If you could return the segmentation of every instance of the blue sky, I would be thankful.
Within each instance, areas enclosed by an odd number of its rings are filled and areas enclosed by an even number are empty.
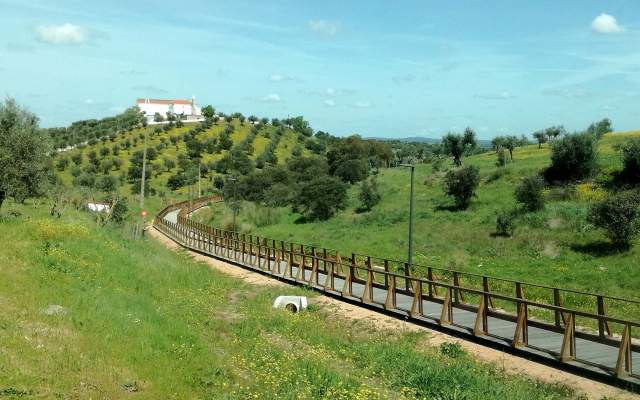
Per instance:
[[[270,117],[304,115],[314,127],[334,134],[391,137],[423,136],[436,137],[471,125],[482,139],[504,134],[525,134],[558,123],[571,130],[583,128],[592,121],[608,116],[619,130],[640,129],[640,1],[473,1],[455,2],[406,0],[399,2],[365,1],[192,1],[184,2],[61,0],[0,0],[0,93],[13,97],[39,115],[43,126],[61,126],[76,120],[112,115],[135,103],[136,97],[189,98],[194,94],[201,104],[213,104],[218,110]]]

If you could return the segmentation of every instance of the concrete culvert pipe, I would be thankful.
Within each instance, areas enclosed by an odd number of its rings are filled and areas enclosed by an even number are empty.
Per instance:
[[[278,296],[275,300],[273,304],[273,308],[284,309],[292,313],[297,313],[302,311],[306,309],[308,304],[306,296]]]
[[[286,310],[291,312],[293,313],[297,313],[298,311],[298,307],[293,303],[287,303],[285,307]]]

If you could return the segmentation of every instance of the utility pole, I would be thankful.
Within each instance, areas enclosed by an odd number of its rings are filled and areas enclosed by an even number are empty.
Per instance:
[[[410,168],[411,172],[410,177],[410,198],[409,231],[408,254],[408,274],[412,273],[413,259],[413,219],[414,197],[414,177],[415,165],[411,164],[400,164],[401,167],[405,167]]]

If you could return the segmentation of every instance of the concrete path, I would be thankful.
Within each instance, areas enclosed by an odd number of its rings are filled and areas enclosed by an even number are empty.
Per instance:
[[[163,233],[184,246],[257,272],[275,277],[283,281],[309,286],[324,293],[386,313],[395,315],[420,324],[433,327],[495,347],[500,348],[528,357],[533,357],[553,364],[617,382],[625,382],[640,389],[640,375],[615,378],[612,373],[618,359],[618,347],[580,338],[575,338],[577,351],[574,360],[560,363],[558,359],[563,340],[563,334],[546,329],[528,326],[528,345],[518,349],[511,347],[517,325],[510,314],[508,318],[489,316],[487,320],[490,334],[484,335],[474,335],[473,330],[477,316],[475,312],[469,311],[458,305],[453,305],[451,325],[440,326],[439,321],[443,306],[441,302],[422,300],[422,315],[411,315],[413,297],[396,291],[396,305],[394,310],[386,310],[384,306],[388,294],[386,289],[373,286],[372,295],[373,303],[363,304],[365,286],[359,283],[353,282],[351,295],[343,295],[342,290],[345,282],[343,278],[334,275],[333,285],[327,285],[328,275],[319,267],[316,281],[312,282],[312,272],[306,268],[298,280],[298,267],[292,266],[290,275],[286,273],[287,262],[283,261],[268,260],[263,256],[244,254],[238,250],[230,250],[214,244],[193,229],[186,234],[192,244],[181,243],[179,238],[173,237],[167,232]],[[179,210],[168,213],[165,217],[166,221],[176,224]],[[631,351],[632,364],[640,366],[640,354],[636,351]],[[334,290],[326,289],[333,286]]]

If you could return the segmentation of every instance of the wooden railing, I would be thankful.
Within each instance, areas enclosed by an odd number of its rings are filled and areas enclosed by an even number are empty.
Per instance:
[[[229,260],[280,278],[301,283],[322,291],[417,320],[463,330],[469,334],[499,342],[510,347],[548,355],[561,362],[589,370],[603,372],[621,380],[636,384],[640,383],[640,376],[633,371],[632,362],[640,347],[632,337],[640,332],[640,323],[627,317],[608,314],[607,305],[616,302],[618,307],[626,310],[640,308],[639,301],[475,274],[425,266],[413,266],[426,276],[413,275],[406,263],[356,254],[345,257],[338,251],[213,228],[186,218],[190,212],[214,201],[221,201],[221,197],[214,196],[170,205],[154,219],[154,227],[182,245],[200,252]],[[548,343],[529,343],[530,329],[549,335]],[[513,325],[510,336],[492,327],[504,321]],[[472,319],[458,321],[455,317],[456,310],[474,314]],[[176,223],[164,219],[167,213],[180,209]],[[435,304],[439,307],[436,313],[424,311],[425,304]],[[601,360],[609,354],[614,361],[612,365]],[[552,344],[555,339],[561,339],[561,346],[556,350]],[[586,355],[582,357],[578,347],[583,348]],[[374,296],[374,292],[384,294],[383,298]],[[399,305],[401,299],[407,306]]]

